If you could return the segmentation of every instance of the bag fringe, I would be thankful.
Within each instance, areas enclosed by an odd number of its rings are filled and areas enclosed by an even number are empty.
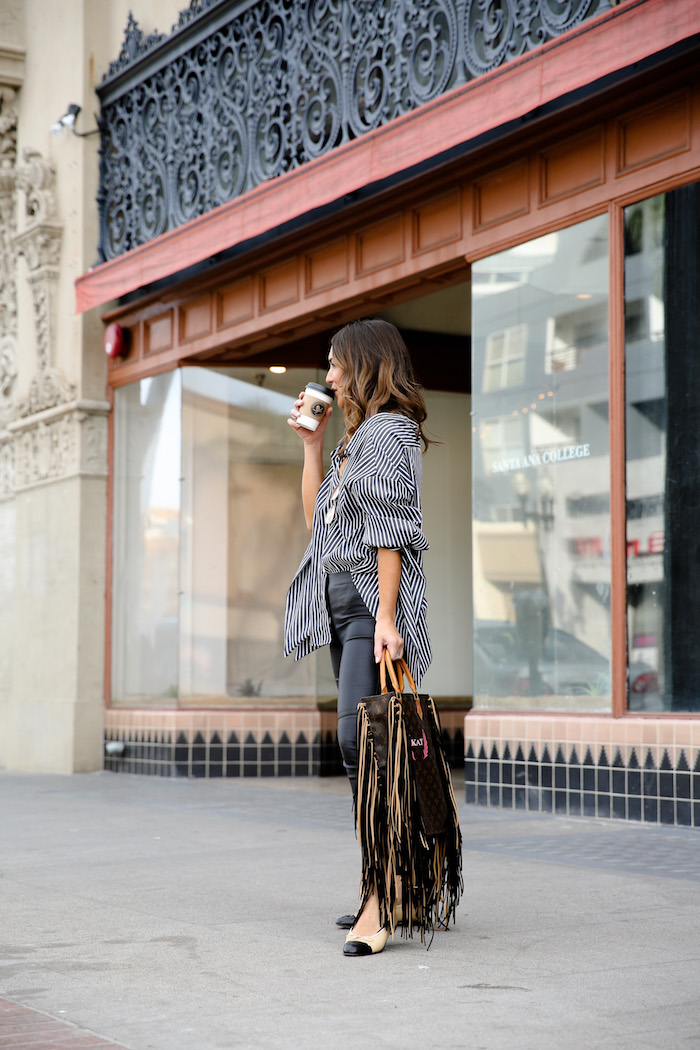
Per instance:
[[[463,891],[462,862],[462,839],[450,773],[442,747],[438,746],[439,762],[450,805],[451,817],[450,828],[438,835],[427,836],[423,831],[416,789],[410,766],[411,756],[407,744],[401,699],[394,695],[389,697],[386,783],[382,783],[376,759],[370,719],[363,705],[358,706],[358,791],[355,815],[357,832],[362,854],[362,873],[360,887],[360,911],[376,889],[379,902],[380,922],[388,927],[393,937],[396,928],[395,913],[398,885],[403,908],[402,935],[410,937],[418,928],[422,941],[438,927],[446,928],[455,918],[456,909]],[[433,698],[428,698],[428,709],[435,740],[441,742],[441,725]]]

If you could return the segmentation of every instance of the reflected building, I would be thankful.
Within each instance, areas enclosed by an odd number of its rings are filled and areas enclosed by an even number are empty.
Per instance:
[[[608,376],[608,219],[596,218],[477,262],[472,270],[473,412],[472,417],[475,645],[479,652],[483,636],[491,641],[482,653],[483,680],[475,670],[474,694],[477,705],[516,706],[560,710],[609,710],[611,697],[609,483],[610,470]],[[494,663],[497,623],[509,653]],[[602,514],[589,513],[602,486]]]

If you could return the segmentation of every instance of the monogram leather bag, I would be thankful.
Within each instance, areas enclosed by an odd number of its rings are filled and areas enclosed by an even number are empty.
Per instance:
[[[394,665],[385,649],[380,666],[381,694],[363,699],[358,707],[358,791],[356,819],[363,860],[361,895],[364,903],[376,885],[380,901],[380,914],[394,932],[398,888],[401,894],[402,931],[410,935],[417,926],[422,938],[437,925],[446,926],[454,915],[463,887],[461,868],[461,834],[448,763],[443,748],[438,710],[431,696],[419,694],[406,663],[401,659]],[[404,679],[411,689],[404,692]]]

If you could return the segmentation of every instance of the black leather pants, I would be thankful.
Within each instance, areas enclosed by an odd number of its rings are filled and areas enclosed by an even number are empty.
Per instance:
[[[356,730],[357,704],[365,697],[379,693],[379,672],[374,657],[374,643],[375,621],[353,584],[350,572],[329,574],[327,586],[327,600],[331,621],[332,639],[330,649],[333,670],[338,690],[338,741],[354,799],[357,793],[357,751]]]

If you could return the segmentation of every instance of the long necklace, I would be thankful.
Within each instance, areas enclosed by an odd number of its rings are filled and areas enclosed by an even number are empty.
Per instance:
[[[347,461],[345,451],[341,455],[341,462],[339,472],[338,482],[333,491],[330,497],[329,506],[326,513],[325,520],[326,524],[330,525],[334,520],[342,475],[342,473]]]

